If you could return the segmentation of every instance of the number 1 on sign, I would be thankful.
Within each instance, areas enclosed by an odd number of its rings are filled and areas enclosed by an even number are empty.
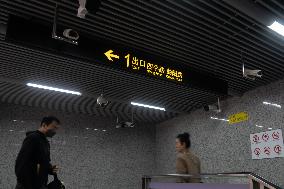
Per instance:
[[[125,57],[127,60],[127,67],[129,67],[130,63],[130,54],[129,54],[126,56]]]

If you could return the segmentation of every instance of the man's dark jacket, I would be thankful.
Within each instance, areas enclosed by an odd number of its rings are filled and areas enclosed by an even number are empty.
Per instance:
[[[16,160],[15,171],[17,178],[17,182],[21,184],[24,188],[33,189],[38,189],[42,187],[47,185],[48,179],[48,174],[52,174],[52,167],[50,163],[50,146],[49,142],[44,134],[39,131],[34,131],[30,132],[27,132],[20,151]]]

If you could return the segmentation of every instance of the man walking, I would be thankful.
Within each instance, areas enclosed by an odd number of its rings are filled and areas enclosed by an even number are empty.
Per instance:
[[[27,132],[20,151],[18,155],[16,160],[15,171],[17,178],[17,184],[16,189],[45,189],[47,185],[48,179],[48,174],[52,175],[57,173],[59,167],[50,165],[50,146],[49,142],[46,137],[52,137],[56,134],[56,130],[59,128],[60,122],[56,117],[51,116],[47,117],[43,117],[40,128],[36,131]]]

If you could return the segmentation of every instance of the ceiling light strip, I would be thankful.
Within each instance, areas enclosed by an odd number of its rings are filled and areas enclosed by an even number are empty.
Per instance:
[[[149,105],[141,104],[142,103],[131,102],[132,105],[143,107],[148,108],[155,109],[163,111],[166,111],[165,108],[158,107]]]
[[[73,91],[57,88],[51,87],[37,84],[31,83],[27,83],[26,85],[30,87],[38,88],[48,90],[60,92],[65,93],[76,95],[80,95],[78,96],[83,95],[79,92]]]

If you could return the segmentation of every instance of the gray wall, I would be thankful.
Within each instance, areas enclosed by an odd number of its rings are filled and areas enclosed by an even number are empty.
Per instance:
[[[199,110],[188,115],[184,115],[158,125],[156,131],[156,144],[157,148],[156,152],[157,172],[162,173],[175,173],[175,138],[177,134],[187,131],[192,135],[192,149],[200,158],[202,162],[202,173],[233,172],[245,171],[254,172],[284,187],[284,158],[257,160],[252,160],[251,156],[250,141],[250,134],[259,132],[266,131],[269,126],[275,129],[279,128],[284,129],[284,80],[270,85],[259,88],[245,94],[241,97],[235,97],[222,102],[223,112],[217,115]],[[209,119],[212,115],[220,118],[226,118],[230,115],[242,111],[247,111],[250,117],[249,121],[234,125],[230,125],[226,122]],[[263,105],[263,101],[273,102],[282,105],[282,109]],[[265,128],[259,128],[254,125],[263,125]]]
[[[26,130],[33,130],[37,129],[41,118],[46,115],[50,114],[58,116],[62,122],[62,127],[59,132],[51,142],[52,159],[54,163],[59,165],[61,168],[59,175],[64,182],[68,189],[89,189],[93,188],[102,189],[106,188],[111,189],[125,188],[126,189],[141,189],[141,178],[143,174],[150,174],[154,171],[155,163],[154,155],[155,153],[155,127],[148,125],[138,126],[133,129],[114,129],[114,120],[99,119],[95,117],[88,116],[67,114],[34,108],[14,105],[0,104],[0,189],[10,189],[14,188],[16,179],[14,175],[14,162],[25,134]],[[94,131],[94,127],[100,129],[100,131]],[[104,128],[108,132],[101,132]],[[13,120],[19,120],[14,123]]]

